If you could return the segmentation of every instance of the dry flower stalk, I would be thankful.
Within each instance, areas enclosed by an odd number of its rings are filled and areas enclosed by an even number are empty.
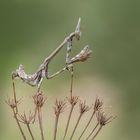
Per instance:
[[[34,114],[30,113],[32,112],[30,110],[29,115],[28,117],[24,112],[23,115],[19,115],[19,121],[26,125],[29,132],[31,136],[32,140],[34,140],[33,132],[32,131],[30,127],[30,125],[32,122],[34,118]]]
[[[63,113],[65,108],[66,108],[66,102],[64,101],[59,101],[56,99],[54,110],[55,116],[56,116],[55,119],[55,123],[54,132],[54,136],[53,140],[56,140],[57,130],[59,118],[60,113]]]
[[[67,99],[71,106],[67,122],[63,138],[63,140],[65,140],[68,130],[72,114],[73,110],[74,110],[74,106],[77,104],[78,100],[79,97],[77,96],[73,96],[73,84],[74,70],[73,64],[69,64],[67,68],[70,72],[71,73],[71,77],[70,90],[70,95],[69,99],[67,96]],[[67,43],[67,49],[66,60],[66,64],[67,64],[71,61],[70,56],[71,49],[72,45],[72,43]],[[81,19],[79,19],[77,26],[75,31],[77,40],[79,40],[81,35],[80,26]]]
[[[97,123],[96,124],[88,135],[86,139],[87,140],[91,139],[91,140],[95,139],[103,127],[104,126],[112,121],[115,117],[111,116],[108,117],[104,112],[105,111],[101,111],[103,104],[102,102],[98,97],[95,101],[91,115],[93,115],[93,112],[96,112]],[[20,103],[19,100],[15,103],[14,99],[8,99],[6,102],[10,107],[13,111],[14,117],[16,121],[24,140],[26,140],[25,134],[24,133],[20,124],[20,122],[25,124],[31,136],[32,140],[35,140],[35,138],[33,135],[33,133],[30,127],[30,125],[32,122],[34,118],[34,114],[33,114],[30,112],[28,116],[24,113],[21,115],[20,115],[16,113],[16,106]],[[39,93],[33,96],[35,106],[37,107],[37,111],[38,115],[39,124],[41,135],[41,139],[43,140],[45,139],[44,136],[42,124],[42,117],[41,112],[42,114],[41,108],[43,107],[46,100],[46,97],[41,93]],[[64,100],[60,101],[56,99],[55,105],[54,108],[55,118],[55,122],[54,131],[53,140],[56,140],[57,138],[57,133],[59,118],[61,113],[63,113],[66,107],[66,103]],[[79,103],[79,115],[73,130],[70,138],[68,139],[72,140],[77,129],[81,119],[83,115],[84,114],[92,108],[87,105],[86,106],[86,101],[82,102],[81,100]],[[68,128],[70,123],[70,119],[72,115],[72,112],[75,106],[79,100],[79,97],[77,96],[67,97],[67,99],[68,103],[71,105],[70,112],[70,116],[69,114],[68,119],[65,131],[64,132],[63,140],[66,139],[66,135],[68,131]],[[95,134],[94,135],[95,130],[97,130]],[[81,135],[77,138],[79,139],[80,136],[81,139]],[[86,123],[85,128],[87,125]],[[89,123],[89,121],[86,122]]]
[[[80,121],[84,113],[90,110],[90,107],[87,105],[86,104],[85,100],[84,102],[80,101],[79,105],[80,113],[74,128],[72,134],[70,138],[70,140],[72,140],[73,137],[77,128]]]
[[[16,102],[15,99],[8,99],[6,102],[12,110],[14,115],[14,117],[18,126],[19,129],[24,140],[26,140],[26,137],[21,126],[19,121],[17,117],[17,113],[16,110],[17,106],[20,102],[21,101],[16,99]]]
[[[38,108],[42,108],[44,104],[47,99],[47,97],[46,96],[42,94],[42,92],[38,93],[37,94],[33,96],[34,103],[37,107]]]
[[[44,140],[44,135],[42,121],[42,108],[44,104],[47,99],[46,95],[45,97],[41,92],[33,96],[35,107],[36,105],[36,109],[34,110],[37,110],[39,123],[40,133],[41,131],[41,136],[42,140]],[[35,118],[36,116],[36,111],[34,116]]]
[[[79,97],[77,96],[71,96],[68,98],[67,96],[67,99],[71,106],[68,118],[65,130],[63,138],[63,140],[65,139],[67,134],[70,122],[73,110],[74,110],[74,108],[78,101]]]
[[[90,133],[86,139],[87,140],[88,140],[97,128],[99,125],[98,121],[96,125],[95,125]]]
[[[15,104],[17,100],[16,93],[15,84],[13,74],[12,77],[12,81],[13,93]],[[18,111],[18,107],[16,105],[16,114]]]
[[[117,117],[110,115],[112,116],[107,116],[107,113],[106,115],[104,111],[98,111],[96,114],[97,121],[98,121],[101,126],[103,126],[109,123],[114,119]]]
[[[72,65],[70,72],[71,70],[71,77],[70,90],[70,95],[72,99],[73,91],[73,83],[74,73],[74,69]]]
[[[86,125],[79,138],[77,139],[80,140],[81,139],[87,129],[91,122],[96,112],[96,111],[100,110],[103,105],[103,102],[99,100],[101,99],[97,98],[96,98],[93,109],[93,113],[92,113],[90,118]],[[95,129],[96,129],[96,128],[95,127]]]
[[[108,116],[104,113],[106,112],[100,111],[99,110],[96,114],[97,122],[95,129],[93,129],[89,135],[86,140],[88,140],[93,133],[94,131],[98,126],[99,124],[100,126],[97,131],[91,139],[92,140],[96,138],[96,137],[99,133],[103,127],[104,126],[112,121],[115,117],[113,116],[106,117]]]
[[[18,104],[20,104],[21,99],[15,101],[15,99],[10,99],[10,98],[5,101],[12,109],[15,109],[16,108]]]

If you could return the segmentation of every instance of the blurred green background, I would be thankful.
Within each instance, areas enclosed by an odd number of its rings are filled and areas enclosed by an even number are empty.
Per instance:
[[[5,104],[4,101],[7,95],[12,96],[11,76],[11,72],[17,68],[19,64],[23,64],[27,73],[33,73],[48,54],[55,49],[68,34],[74,31],[77,20],[80,16],[82,19],[82,39],[78,42],[74,42],[73,49],[73,54],[76,54],[83,47],[88,44],[93,51],[92,57],[85,63],[77,64],[75,68],[75,91],[77,95],[82,94],[83,97],[89,97],[93,94],[98,94],[98,89],[107,104],[112,106],[111,111],[118,116],[116,120],[107,127],[97,139],[98,140],[106,139],[111,140],[138,140],[140,136],[139,132],[140,128],[140,94],[139,90],[140,82],[140,69],[139,65],[140,41],[140,12],[139,8],[140,2],[136,0],[68,0],[7,0],[0,0],[0,91],[1,95],[0,102],[0,140],[21,139],[21,137],[17,129],[15,122],[11,123],[13,119],[9,109]],[[68,95],[69,79],[68,73],[65,73],[50,81],[45,80],[43,83],[43,90],[47,95],[55,97],[59,95],[63,97]],[[50,74],[61,68],[64,64],[65,53],[66,49],[64,48],[60,54],[59,53],[50,66]],[[32,96],[35,90],[31,87],[16,81],[18,94],[24,96]],[[96,90],[95,92],[93,86]]]

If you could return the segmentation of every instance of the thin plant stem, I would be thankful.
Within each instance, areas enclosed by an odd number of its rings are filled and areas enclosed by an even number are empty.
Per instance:
[[[37,95],[40,91],[41,83],[40,85],[37,89],[37,93],[36,93]]]
[[[39,124],[41,135],[41,139],[44,140],[44,135],[43,131],[42,120],[41,109],[42,108],[38,107],[38,116]]]
[[[64,140],[67,134],[68,129],[70,121],[74,107],[74,105],[71,105],[70,114],[69,112],[68,121],[67,122],[65,131],[63,139]],[[71,78],[70,91],[70,96],[72,99],[72,94],[73,96],[72,92],[73,94],[73,78],[74,74],[73,71],[74,73],[73,67],[72,65],[71,70]]]
[[[37,106],[35,106],[34,118],[32,123],[34,123],[36,119],[37,111]]]
[[[19,122],[18,117],[17,119],[17,114],[14,109],[13,107],[12,111],[13,110],[14,117],[17,123],[19,129],[22,135],[24,140],[26,140],[25,134],[24,133]]]
[[[72,134],[70,138],[70,140],[72,140],[72,139],[74,135],[78,125],[80,121],[83,114],[81,112],[80,114],[77,121],[73,131]]]
[[[101,125],[95,135],[93,136],[91,140],[94,140],[97,135],[98,135],[101,130],[103,126]]]
[[[13,92],[15,104],[17,103],[16,93],[15,84],[13,77],[12,78],[12,82]],[[18,112],[18,107],[16,105],[16,115]]]
[[[87,129],[91,122],[94,116],[96,111],[94,110],[87,124],[81,134],[79,138],[77,139],[80,140]]]
[[[54,132],[54,136],[53,140],[56,140],[57,130],[58,125],[59,115],[56,115],[55,122]]]
[[[71,105],[70,113],[69,114],[66,126],[64,135],[63,140],[64,140],[67,134],[68,129],[70,122],[72,114],[74,107],[74,105]]]
[[[72,99],[73,89],[73,83],[74,71],[73,67],[72,65],[71,72],[71,82],[70,91],[70,95]]]
[[[87,140],[88,140],[96,129],[98,127],[99,123],[98,122],[91,132],[86,139]]]
[[[29,124],[26,124],[29,132],[31,136],[32,140],[34,140],[34,137]]]

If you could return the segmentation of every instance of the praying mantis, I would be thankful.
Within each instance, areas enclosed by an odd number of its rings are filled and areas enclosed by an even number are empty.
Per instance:
[[[71,58],[70,56],[72,48],[72,44],[73,38],[76,38],[76,40],[79,40],[81,36],[81,29],[80,31],[81,25],[81,18],[79,18],[78,23],[77,23],[75,31],[69,34],[57,48],[45,59],[38,69],[34,74],[29,74],[31,75],[26,74],[24,69],[23,65],[19,65],[19,67],[16,71],[12,73],[12,78],[14,79],[18,77],[19,78],[24,82],[31,86],[39,88],[38,89],[38,90],[40,89],[42,82],[44,78],[51,79],[58,75],[66,70],[68,70],[72,73],[70,74],[73,75],[73,63],[81,61],[83,62],[83,61],[87,60],[92,52],[89,48],[88,45],[83,48],[75,57]],[[66,54],[66,63],[65,67],[64,67],[55,73],[49,76],[48,67],[51,61],[61,50],[66,44],[67,49]]]

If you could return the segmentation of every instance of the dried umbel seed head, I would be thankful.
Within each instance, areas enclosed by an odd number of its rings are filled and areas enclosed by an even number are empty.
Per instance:
[[[94,105],[94,111],[97,111],[101,109],[103,105],[103,102],[98,98],[96,98]]]
[[[20,104],[21,99],[15,101],[15,99],[8,99],[5,101],[12,109],[16,108],[18,104]]]
[[[83,62],[87,60],[90,56],[92,52],[89,48],[88,44],[87,46],[86,46],[82,49],[80,53],[79,53],[74,57],[73,57],[69,63],[71,64],[77,62]]]
[[[83,101],[80,101],[79,106],[80,110],[80,114],[82,114],[90,110],[91,109],[87,104],[86,106],[86,101],[82,102]]]
[[[56,99],[54,108],[54,112],[56,116],[59,116],[59,114],[64,112],[64,110],[66,107],[66,103],[63,99],[63,101],[59,101]]]
[[[73,106],[75,106],[77,103],[79,99],[79,97],[77,96],[69,96],[71,97],[67,97],[68,102]]]
[[[48,98],[41,93],[39,93],[33,96],[34,102],[36,106],[41,108],[44,104],[47,99]]]
[[[34,114],[30,112],[29,113],[28,117],[24,112],[23,115],[19,115],[19,121],[25,124],[30,124],[34,119]]]
[[[114,119],[116,118],[113,116],[108,116],[104,113],[106,112],[101,111],[103,112],[99,111],[96,113],[97,120],[100,125],[103,126],[109,123]]]

